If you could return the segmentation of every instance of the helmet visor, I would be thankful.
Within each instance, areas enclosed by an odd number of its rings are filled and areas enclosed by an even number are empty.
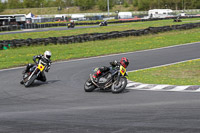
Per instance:
[[[46,58],[50,59],[52,57],[50,55],[46,55]]]

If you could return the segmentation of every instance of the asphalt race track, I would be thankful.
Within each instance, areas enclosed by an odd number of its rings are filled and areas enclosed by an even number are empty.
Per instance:
[[[69,30],[77,29],[86,28],[91,28],[100,27],[98,26],[80,26],[72,28],[67,28],[67,26],[65,27],[61,27],[49,28],[35,29],[27,29],[19,31],[4,32],[0,33],[0,35],[11,34],[27,33],[32,32],[39,32],[50,31],[54,31]]]
[[[18,83],[22,76],[22,68],[0,71],[0,133],[133,133],[137,132],[142,133],[200,133],[200,93],[178,92],[141,91],[137,90],[127,90],[123,93],[119,94],[113,94],[110,92],[97,91],[90,93],[84,92],[83,86],[93,68],[104,65],[108,65],[110,60],[118,60],[124,56],[130,59],[129,71],[139,69],[161,65],[187,60],[192,59],[200,58],[200,43],[198,43],[153,50],[149,50],[137,52],[106,56],[75,60],[53,63],[51,69],[47,75],[48,82],[44,83],[37,81],[30,87],[26,88]]]
[[[27,29],[19,31],[13,31],[3,32],[1,33],[0,31],[0,35],[13,34],[25,33],[34,32],[39,32],[50,31],[54,31],[69,30],[79,29],[90,28],[96,28],[101,26],[98,25],[95,25],[91,26],[76,26],[73,28],[67,28],[67,26],[63,27],[59,27],[49,28],[35,29]],[[110,24],[107,26],[116,26],[119,25],[117,26],[122,25],[127,25],[125,24]]]

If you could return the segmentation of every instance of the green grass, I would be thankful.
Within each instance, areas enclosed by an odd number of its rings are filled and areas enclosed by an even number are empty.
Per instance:
[[[49,7],[43,8],[45,7],[41,8],[29,8],[13,9],[6,9],[2,12],[0,14],[27,14],[31,12],[32,13],[35,15],[39,15],[44,14],[44,15],[49,14],[67,14],[84,13],[100,13],[104,12],[100,10],[99,11],[98,6],[94,6],[93,9],[82,11],[81,11],[79,7],[75,6],[73,7],[68,7],[68,9],[66,8],[62,8],[62,10],[60,11],[57,10],[58,7]],[[111,9],[110,8],[110,12],[115,12],[116,10],[125,11],[132,11],[135,9],[132,6],[132,5],[126,8],[122,5],[117,5]],[[106,10],[105,13],[107,13]]]
[[[200,85],[200,59],[196,59],[198,60],[192,60],[182,63],[178,63],[178,64],[161,67],[148,69],[140,70],[134,72],[130,72],[129,75],[129,80],[136,81],[134,82],[139,82],[151,84],[161,84],[180,85]]]
[[[57,10],[58,7],[51,7],[35,8],[28,8],[12,9],[6,9],[2,12],[0,12],[0,14],[27,14],[31,12],[35,15],[39,15],[44,14],[42,15],[51,14],[67,14],[84,13],[102,13],[103,11],[98,9],[98,6],[96,5],[91,9],[82,11],[79,7],[76,6],[64,8],[60,11]],[[132,5],[127,6],[129,7],[124,7],[124,5],[115,5],[114,7],[110,9],[111,10],[109,11],[114,13],[115,11],[126,12],[136,11],[138,10],[137,7],[136,7]],[[185,10],[185,13],[190,14],[199,14],[200,12],[198,11],[193,11]],[[137,13],[138,14],[144,14],[143,12]],[[107,14],[107,11],[105,11],[103,12]],[[117,15],[116,13],[113,15]],[[137,15],[135,14],[134,14],[132,15]],[[147,11],[146,12],[147,14]]]
[[[53,37],[68,36],[81,34],[88,33],[101,33],[115,31],[121,31],[133,29],[144,29],[150,27],[154,27],[170,25],[181,24],[193,22],[198,22],[200,19],[200,18],[195,18],[197,19],[184,19],[183,22],[179,23],[176,23],[172,22],[172,20],[151,21],[149,22],[138,22],[128,23],[124,25],[119,25],[103,27],[93,28],[75,29],[71,30],[55,31],[37,32],[28,33],[12,34],[2,35],[0,36],[0,40],[6,40],[19,39],[36,38],[44,38]],[[68,27],[64,27],[62,28],[66,28]]]
[[[40,46],[42,45],[28,47],[12,48],[14,49],[2,50],[0,52],[0,69],[4,68],[8,68],[16,66],[24,65],[30,62],[32,62],[32,56],[39,54],[42,54],[45,50],[49,50],[52,51],[52,60],[55,61],[62,60],[66,60],[78,58],[89,57],[103,55],[126,52],[142,50],[146,49],[150,49],[169,46],[187,43],[196,42],[200,41],[200,30],[198,27],[197,29],[177,31],[174,31],[163,33],[152,35],[143,36],[137,37],[134,36],[108,40],[100,41],[93,41],[89,42],[72,44],[62,45],[54,45]]]

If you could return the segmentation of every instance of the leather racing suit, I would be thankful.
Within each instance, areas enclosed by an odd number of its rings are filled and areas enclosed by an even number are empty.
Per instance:
[[[96,80],[98,76],[102,73],[106,72],[114,68],[115,68],[115,67],[120,65],[120,62],[117,62],[116,60],[112,62],[110,62],[110,65],[112,66],[108,67],[104,66],[99,68],[96,72],[96,73],[93,74],[93,78]]]
[[[51,64],[51,60],[47,58],[44,57],[44,55],[35,55],[37,56],[33,56],[33,60],[37,65],[40,61],[40,60],[48,65],[47,66],[47,68],[46,66],[45,72],[48,72],[50,70]],[[24,74],[33,70],[36,66],[35,64],[28,64],[25,69],[22,73],[23,74]],[[41,72],[37,78],[37,80],[38,80],[45,82],[46,81],[46,77],[44,72],[45,71]],[[23,84],[22,80],[20,83]]]

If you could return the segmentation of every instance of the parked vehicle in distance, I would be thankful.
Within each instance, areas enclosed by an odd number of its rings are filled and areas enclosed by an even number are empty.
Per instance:
[[[66,15],[59,14],[61,15],[55,15],[55,21],[67,21],[67,19]]]
[[[81,14],[72,14],[70,22],[71,20],[71,22],[74,21],[85,21],[86,20],[85,15]]]
[[[148,18],[160,18],[173,17],[174,16],[174,12],[170,9],[151,9],[153,10],[149,10],[148,13]]]
[[[128,19],[133,18],[132,13],[133,12],[119,12],[118,15],[118,19]]]

